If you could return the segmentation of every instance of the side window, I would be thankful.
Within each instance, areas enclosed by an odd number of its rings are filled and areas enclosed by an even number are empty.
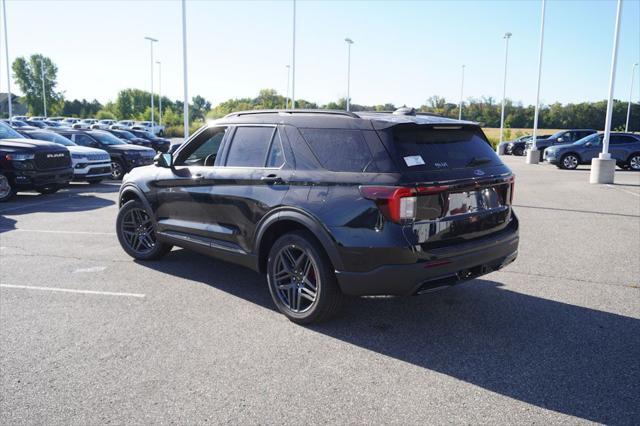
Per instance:
[[[301,133],[324,168],[332,171],[343,172],[364,172],[365,170],[372,161],[372,156],[360,130],[334,129],[300,129]]]
[[[628,136],[620,135],[611,135],[610,137],[610,141],[612,145],[624,145],[636,142],[636,139],[632,137]]]
[[[197,166],[213,166],[221,144],[227,129],[226,127],[214,127],[205,130],[201,133],[193,140],[188,143],[181,151],[175,163],[176,165]]]
[[[267,158],[267,154],[275,131],[274,127],[237,127],[227,155],[226,166],[233,167],[264,167]]]
[[[284,156],[282,144],[279,132],[276,130],[270,149],[269,153],[267,158],[266,167],[273,168],[277,168],[281,167],[284,163]]]
[[[99,145],[93,140],[93,139],[86,135],[80,134],[74,134],[73,137],[74,137],[73,141],[78,144],[83,146],[90,147],[94,147]]]

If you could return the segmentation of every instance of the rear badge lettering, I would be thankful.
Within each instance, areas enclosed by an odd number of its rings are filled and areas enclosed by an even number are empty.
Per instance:
[[[448,163],[446,162],[438,162],[433,165],[437,168],[446,168],[448,167]]]
[[[421,165],[425,165],[425,163],[423,159],[420,155],[416,155],[414,156],[407,156],[403,157],[405,162],[408,167],[418,166]]]
[[[485,172],[479,169],[475,169],[477,170],[474,170],[474,174],[477,176],[482,176],[486,173]]]

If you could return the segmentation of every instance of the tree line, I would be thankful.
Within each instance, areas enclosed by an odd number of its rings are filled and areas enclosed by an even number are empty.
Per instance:
[[[24,95],[22,100],[28,107],[31,115],[43,115],[43,94],[47,100],[49,116],[59,115],[85,118],[86,117],[149,120],[151,115],[150,101],[152,96],[148,91],[132,88],[121,90],[113,101],[102,104],[96,100],[67,100],[57,89],[57,67],[50,58],[36,54],[27,59],[20,57],[13,62],[14,77]],[[602,130],[604,126],[607,102],[603,101],[562,104],[558,103],[542,106],[540,110],[539,128],[591,128]],[[286,98],[273,89],[262,89],[256,98],[239,98],[226,100],[214,106],[202,96],[193,96],[189,108],[190,122],[201,122],[206,118],[218,118],[237,110],[272,109],[285,108]],[[486,127],[500,127],[501,104],[493,97],[470,98],[463,103],[462,119],[479,122]],[[525,106],[508,100],[505,105],[505,128],[533,128],[534,106]],[[458,118],[459,106],[439,96],[431,96],[416,110],[452,118]],[[162,121],[167,126],[182,126],[183,102],[162,96]],[[296,108],[346,110],[346,99],[342,98],[322,105],[303,99],[296,99]],[[627,110],[627,102],[615,100],[613,107],[612,130],[624,130]],[[352,111],[391,111],[406,105],[396,105],[389,103],[373,105],[350,104]],[[640,131],[640,104],[634,103],[632,107],[629,130]],[[159,95],[154,95],[155,116],[159,117]],[[43,92],[41,75],[44,70],[46,87]]]

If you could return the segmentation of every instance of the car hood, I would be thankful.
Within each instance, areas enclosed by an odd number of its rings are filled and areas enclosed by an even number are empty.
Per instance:
[[[120,152],[129,151],[140,151],[140,153],[150,152],[155,154],[155,151],[153,149],[137,145],[131,144],[124,144],[122,145],[111,145],[108,149],[115,151],[122,151]]]
[[[70,146],[66,147],[71,153],[78,154],[85,154],[83,155],[92,154],[104,154],[108,155],[109,154],[105,151],[101,149],[94,148],[81,146],[77,145],[79,146]]]
[[[50,142],[31,139],[2,139],[0,142],[0,150],[14,152],[26,150],[32,152],[44,151],[48,152],[55,151],[59,151],[63,152],[68,151],[65,146]]]

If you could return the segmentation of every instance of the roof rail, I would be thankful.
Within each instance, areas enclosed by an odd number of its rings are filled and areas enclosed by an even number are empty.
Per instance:
[[[273,109],[271,110],[254,110],[234,112],[227,114],[224,118],[231,117],[237,117],[245,115],[262,114],[287,113],[285,114],[319,114],[334,115],[347,116],[353,118],[360,118],[358,115],[351,112],[338,110],[327,110],[305,109]]]

